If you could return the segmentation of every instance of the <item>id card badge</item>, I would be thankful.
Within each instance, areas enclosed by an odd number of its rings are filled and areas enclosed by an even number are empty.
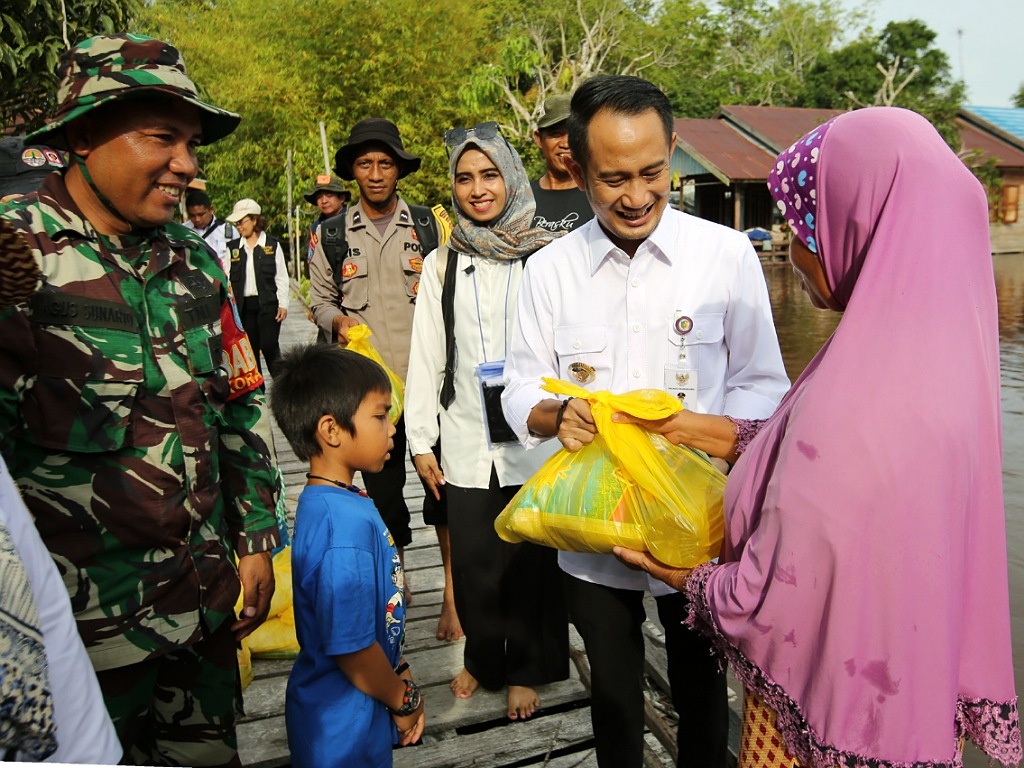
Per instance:
[[[698,376],[697,370],[681,365],[670,365],[665,366],[664,388],[668,392],[679,399],[686,409],[697,410]]]
[[[479,382],[485,429],[489,450],[499,445],[514,443],[518,444],[518,438],[505,419],[501,404],[501,396],[504,390],[503,375],[504,361],[490,361],[479,364],[474,372]]]

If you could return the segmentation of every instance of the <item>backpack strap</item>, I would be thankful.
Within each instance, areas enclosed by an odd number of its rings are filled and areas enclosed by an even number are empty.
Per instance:
[[[458,252],[443,245],[437,249],[437,268],[442,287],[441,297],[442,317],[445,334],[445,365],[439,403],[447,410],[455,398],[455,384],[454,379],[456,364],[456,348],[454,330],[454,307],[457,270]]]
[[[348,250],[346,237],[345,212],[325,219],[319,227],[321,241],[327,261],[332,270],[335,283],[340,287],[342,283],[342,266]]]

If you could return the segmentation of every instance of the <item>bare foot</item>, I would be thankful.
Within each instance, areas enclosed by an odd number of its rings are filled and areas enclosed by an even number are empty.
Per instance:
[[[456,698],[465,699],[470,697],[475,691],[479,684],[477,680],[464,667],[451,682],[450,687]]]
[[[446,589],[439,618],[436,634],[437,640],[455,641],[459,639],[463,636],[463,632],[454,603],[453,598]]]
[[[507,689],[508,709],[508,718],[512,720],[529,719],[540,706],[540,701],[534,688],[522,686],[508,685]]]

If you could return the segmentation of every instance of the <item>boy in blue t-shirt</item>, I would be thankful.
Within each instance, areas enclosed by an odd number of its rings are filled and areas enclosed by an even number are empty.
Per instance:
[[[392,745],[415,743],[422,735],[425,719],[419,692],[402,658],[405,612],[403,571],[393,540],[370,498],[351,484],[355,471],[378,472],[388,457],[395,428],[389,417],[391,385],[384,370],[372,360],[332,345],[306,345],[289,350],[281,359],[270,396],[272,412],[298,458],[311,462],[307,483],[298,500],[292,554],[295,621],[300,650],[288,681],[285,715],[292,764],[296,768],[323,768],[334,766],[378,768],[392,765]]]

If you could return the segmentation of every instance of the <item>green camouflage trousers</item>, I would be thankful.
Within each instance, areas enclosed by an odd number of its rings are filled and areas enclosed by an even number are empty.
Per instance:
[[[150,766],[210,766],[239,767],[235,726],[236,705],[240,710],[241,693],[235,645],[229,620],[202,642],[150,660],[97,673],[106,704],[124,749],[124,764]]]

